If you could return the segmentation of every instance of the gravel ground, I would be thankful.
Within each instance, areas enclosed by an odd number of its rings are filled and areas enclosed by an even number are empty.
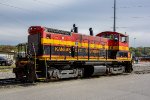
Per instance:
[[[1,69],[0,72],[0,79],[4,79],[8,78],[6,79],[11,78],[15,78],[15,74],[13,72],[12,74],[12,69]]]
[[[150,62],[139,62],[138,64],[134,64],[133,67],[134,73],[137,74],[143,74],[150,73]]]
[[[132,74],[113,75],[109,76],[101,76],[93,78],[85,79],[70,80],[64,81],[63,80],[56,82],[48,82],[50,83],[38,82],[33,84],[29,83],[24,83],[16,82],[14,78],[16,76],[12,73],[12,69],[6,69],[0,70],[0,100],[51,100],[150,100],[150,89],[149,85],[150,81],[150,62],[141,62],[137,64],[134,64],[133,68],[134,70]]]
[[[44,83],[38,84],[35,86],[29,86],[29,85],[22,87],[17,87],[10,89],[0,89],[0,100],[150,100],[150,85],[149,87],[150,79],[150,74],[128,74],[130,75],[105,76],[107,77],[103,76],[99,78],[82,79],[54,82]]]

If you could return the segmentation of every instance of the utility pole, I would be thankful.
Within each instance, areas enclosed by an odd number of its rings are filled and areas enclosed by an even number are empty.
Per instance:
[[[113,31],[116,32],[116,0],[114,0],[114,22]]]
[[[136,48],[136,38],[134,38],[134,48]]]

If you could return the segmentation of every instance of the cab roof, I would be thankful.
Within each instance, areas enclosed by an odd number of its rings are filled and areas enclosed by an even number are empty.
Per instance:
[[[123,37],[127,37],[129,35],[117,32],[107,31],[99,33],[95,36],[102,36],[104,34],[115,34],[119,35]]]

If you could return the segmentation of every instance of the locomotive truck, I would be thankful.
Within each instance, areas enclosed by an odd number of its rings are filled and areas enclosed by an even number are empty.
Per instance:
[[[28,41],[29,42],[25,43],[18,44],[18,52],[16,62],[16,68],[12,69],[15,74],[17,80],[22,80],[26,81],[33,82],[37,80],[45,80],[58,79],[71,78],[86,77],[90,77],[95,75],[116,74],[127,73],[131,73],[133,69],[132,68],[131,56],[129,50],[129,39],[128,35],[116,32],[107,31],[99,33],[95,36],[93,36],[93,31],[91,27],[89,30],[90,35],[87,35],[78,33],[78,29],[79,28],[74,25],[72,31],[66,31],[40,26],[33,26],[29,27],[28,32]]]

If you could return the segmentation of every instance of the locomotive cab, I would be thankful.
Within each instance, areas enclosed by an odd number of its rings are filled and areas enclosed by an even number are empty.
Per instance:
[[[115,32],[105,31],[107,32],[103,32],[96,35],[100,37],[107,38],[108,40],[108,50],[107,48],[108,55],[108,59],[117,59],[119,56],[119,58],[122,57],[126,57],[127,59],[128,55],[129,48],[128,45],[129,47],[128,43],[129,45],[128,41],[128,37],[129,39],[128,35],[116,32]]]
[[[27,43],[21,43],[17,45],[17,56],[16,54],[17,59],[26,59],[27,57]]]

